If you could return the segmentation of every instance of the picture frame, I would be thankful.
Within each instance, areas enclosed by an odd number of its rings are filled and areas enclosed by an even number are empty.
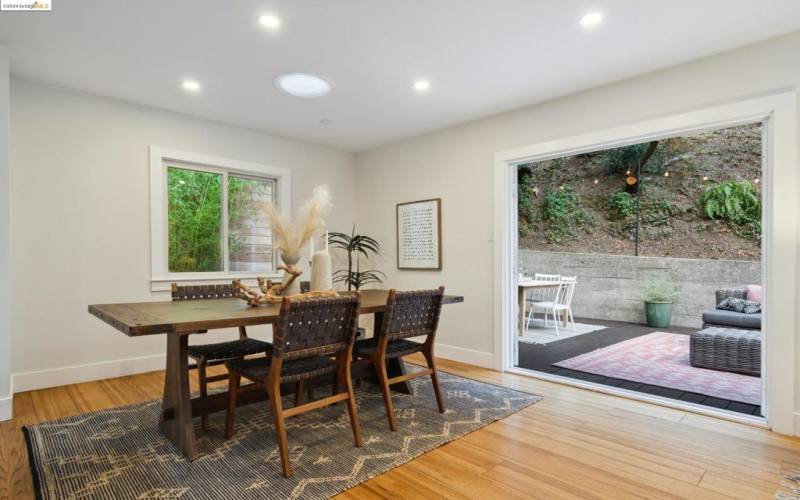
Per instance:
[[[396,204],[397,269],[402,270],[442,270],[442,233],[441,214],[442,198],[434,198]]]

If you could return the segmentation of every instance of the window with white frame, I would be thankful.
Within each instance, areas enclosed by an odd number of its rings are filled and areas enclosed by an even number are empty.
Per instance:
[[[264,208],[266,203],[273,203],[284,212],[289,203],[289,173],[285,169],[198,154],[151,147],[151,213],[153,269],[153,284],[171,281],[212,280],[275,274],[276,257],[272,244],[272,232]]]

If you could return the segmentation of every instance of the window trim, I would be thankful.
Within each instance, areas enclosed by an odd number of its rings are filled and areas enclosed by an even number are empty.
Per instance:
[[[169,291],[171,282],[180,282],[184,284],[203,283],[226,283],[235,278],[253,279],[260,275],[269,278],[279,278],[280,274],[276,272],[269,274],[262,272],[238,272],[232,273],[230,271],[179,273],[168,272],[168,221],[167,167],[171,164],[176,167],[218,172],[226,176],[230,173],[247,176],[268,177],[275,180],[276,188],[274,194],[277,200],[280,213],[288,217],[291,210],[291,173],[289,169],[213,156],[200,153],[176,150],[152,145],[149,147],[150,157],[150,222],[151,244],[151,291]],[[223,266],[226,266],[228,254],[227,241],[228,230],[227,224],[223,224],[222,233],[223,255]],[[227,220],[227,193],[223,191],[223,218]]]

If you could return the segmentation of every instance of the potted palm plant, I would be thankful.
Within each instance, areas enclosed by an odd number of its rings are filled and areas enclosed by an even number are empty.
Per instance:
[[[346,284],[348,291],[359,290],[362,286],[372,283],[382,283],[385,273],[375,269],[360,270],[360,257],[370,258],[370,254],[376,255],[380,254],[380,244],[374,239],[368,236],[356,234],[354,225],[350,234],[335,232],[328,233],[328,241],[331,246],[347,251],[348,267],[337,271],[333,274],[333,282]]]
[[[645,307],[645,315],[647,324],[652,327],[665,328],[670,326],[672,311],[672,306],[679,293],[679,289],[669,281],[661,279],[647,279],[642,286],[642,297]]]

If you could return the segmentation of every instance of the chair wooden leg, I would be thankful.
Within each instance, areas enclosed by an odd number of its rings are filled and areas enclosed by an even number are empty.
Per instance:
[[[333,376],[332,385],[332,389],[331,394],[332,396],[336,395],[339,391],[338,380],[339,380],[338,373],[334,373]]]
[[[438,376],[438,372],[436,366],[432,350],[423,350],[423,354],[426,359],[428,366],[432,371],[431,376],[432,384],[437,402],[438,408],[440,413],[445,413],[445,408],[444,399],[442,394]]]
[[[207,368],[207,361],[204,359],[199,359],[197,368],[198,370],[199,382],[200,396],[205,399],[208,395]],[[208,424],[208,414],[204,413],[201,417],[201,426],[204,431],[207,430]]]
[[[294,406],[299,406],[302,402],[302,394],[304,390],[305,382],[304,380],[301,380],[296,383],[295,389],[295,393]]]
[[[349,359],[346,366],[346,372],[343,376],[348,394],[348,398],[346,402],[351,424],[355,446],[360,448],[362,444],[359,419],[356,401],[354,393],[352,380],[349,368]]]
[[[229,373],[228,396],[228,405],[226,419],[226,428],[225,435],[226,439],[230,439],[233,435],[234,431],[234,420],[237,396],[241,380],[241,375],[232,372]]]
[[[288,442],[282,406],[279,382],[276,388],[267,389],[271,404],[279,446],[284,476],[288,478],[292,476],[293,472],[291,467],[288,450]],[[272,384],[268,380],[267,384]]]
[[[396,423],[393,411],[393,407],[391,391],[388,381],[388,377],[385,359],[376,359],[372,361],[377,372],[379,381],[382,391],[390,427],[391,431],[396,431]]]

